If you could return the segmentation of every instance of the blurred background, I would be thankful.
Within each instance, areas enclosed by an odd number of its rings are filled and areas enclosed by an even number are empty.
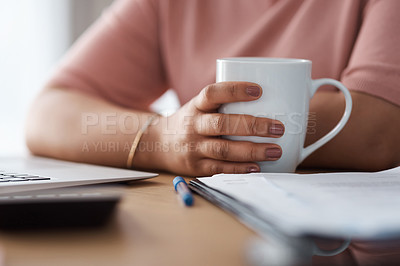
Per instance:
[[[113,2],[113,0],[0,0],[0,7],[0,120],[1,124],[0,135],[0,155],[19,155],[27,152],[24,140],[24,125],[27,112],[34,98],[40,90],[51,72],[52,68],[66,51],[88,26],[100,16],[103,10]],[[160,112],[173,109],[179,104],[170,90],[164,97],[157,101],[155,110]]]

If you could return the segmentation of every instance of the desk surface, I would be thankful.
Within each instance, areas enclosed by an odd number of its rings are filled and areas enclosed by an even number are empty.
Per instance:
[[[196,195],[194,206],[190,208],[184,207],[175,193],[172,184],[172,180],[174,176],[163,174],[158,177],[149,180],[133,182],[129,187],[113,221],[104,227],[94,229],[24,232],[0,233],[0,241],[5,253],[5,264],[9,266],[18,265],[42,266],[47,265],[179,265],[245,265],[245,245],[255,234],[228,214]]]

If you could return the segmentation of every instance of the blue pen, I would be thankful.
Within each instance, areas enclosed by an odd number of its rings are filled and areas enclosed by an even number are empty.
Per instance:
[[[194,201],[194,200],[193,196],[188,187],[186,182],[185,181],[181,176],[178,176],[174,178],[173,183],[175,189],[178,193],[182,200],[186,206],[192,206]]]

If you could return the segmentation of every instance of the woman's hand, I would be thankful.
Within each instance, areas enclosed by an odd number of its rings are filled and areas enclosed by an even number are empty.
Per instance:
[[[278,160],[281,155],[281,149],[278,145],[269,143],[255,143],[243,141],[232,141],[221,138],[222,135],[271,137],[276,138],[282,136],[284,132],[284,127],[282,123],[276,120],[255,117],[248,115],[226,114],[218,113],[218,108],[225,103],[251,101],[258,99],[262,95],[262,90],[257,84],[246,82],[222,82],[209,85],[203,89],[200,93],[171,116],[161,118],[148,129],[148,133],[143,138],[134,160],[134,165],[140,166],[143,159],[152,160],[156,168],[187,175],[210,175],[218,173],[243,173],[258,172],[260,168],[255,161],[271,161]]]

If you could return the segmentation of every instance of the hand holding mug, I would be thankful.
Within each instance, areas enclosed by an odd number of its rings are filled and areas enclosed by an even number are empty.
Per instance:
[[[267,137],[250,136],[225,136],[228,140],[249,141],[256,143],[277,143],[282,149],[282,156],[279,160],[271,162],[259,162],[262,172],[294,172],[296,168],[304,159],[339,133],[347,122],[351,112],[352,104],[351,96],[347,88],[338,81],[331,79],[311,79],[311,61],[300,59],[268,58],[238,58],[217,59],[217,82],[232,81],[240,81],[255,82],[263,88],[263,96],[252,102],[239,102],[224,104],[218,111],[227,114],[243,114],[280,120],[284,123],[286,130],[283,138],[275,139]],[[304,148],[304,143],[307,129],[309,102],[318,88],[323,85],[332,85],[339,89],[344,95],[346,104],[345,111],[339,123],[326,135],[314,143]]]
[[[157,130],[160,143],[164,144],[163,151],[155,154],[154,160],[159,162],[159,168],[188,175],[210,175],[218,173],[245,173],[258,172],[260,168],[256,161],[274,161],[280,158],[282,152],[279,144],[269,143],[255,143],[248,141],[234,141],[222,138],[221,135],[238,136],[251,136],[266,137],[273,139],[281,137],[284,133],[284,125],[279,121],[272,119],[243,114],[224,114],[218,113],[218,109],[224,104],[238,102],[251,102],[260,98],[263,90],[255,83],[238,81],[240,82],[224,82],[208,85],[200,93],[171,116],[163,118],[148,129]]]

